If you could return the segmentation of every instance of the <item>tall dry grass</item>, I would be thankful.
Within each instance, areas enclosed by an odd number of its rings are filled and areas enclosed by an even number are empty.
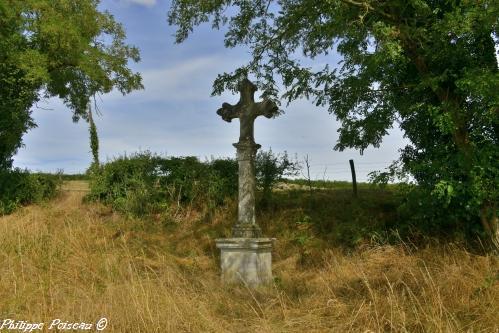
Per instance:
[[[418,250],[405,246],[367,246],[348,254],[332,245],[314,254],[313,263],[303,264],[303,257],[290,239],[279,239],[275,251],[274,273],[276,282],[267,289],[251,290],[242,286],[224,287],[220,285],[216,251],[213,242],[214,237],[227,230],[232,214],[230,209],[217,211],[208,221],[189,211],[172,222],[174,226],[139,220],[126,219],[98,204],[82,204],[83,191],[65,192],[56,200],[44,205],[27,207],[10,216],[0,218],[0,319],[9,318],[34,322],[49,322],[56,318],[72,322],[93,322],[102,317],[108,318],[110,324],[104,332],[499,332],[499,304],[498,257],[474,255],[457,246],[434,246]]]

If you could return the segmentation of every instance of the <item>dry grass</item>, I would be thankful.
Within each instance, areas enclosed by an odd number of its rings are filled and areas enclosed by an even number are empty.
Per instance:
[[[217,261],[213,238],[226,230],[232,216],[228,211],[220,210],[207,221],[193,212],[187,212],[166,226],[158,223],[126,219],[97,204],[82,204],[82,191],[63,192],[58,199],[44,205],[27,207],[10,216],[0,218],[0,313],[2,317],[33,322],[49,322],[56,317],[66,321],[94,321],[102,317],[109,318],[108,332],[499,332],[499,304],[498,257],[474,255],[452,245],[415,250],[402,246],[365,247],[347,255],[337,248],[330,247],[314,254],[314,264],[302,265],[302,258],[290,240],[280,239],[276,248],[274,268],[275,284],[267,289],[252,291],[242,287],[223,287],[219,284]]]

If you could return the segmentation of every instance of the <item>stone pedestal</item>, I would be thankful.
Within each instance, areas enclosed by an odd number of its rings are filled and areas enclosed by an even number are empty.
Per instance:
[[[226,238],[226,239],[216,239],[216,245],[221,251],[221,259],[222,281],[225,283],[243,283],[251,287],[254,287],[267,284],[272,282],[272,273],[271,266],[272,260],[271,256],[272,244],[275,239],[271,238]]]

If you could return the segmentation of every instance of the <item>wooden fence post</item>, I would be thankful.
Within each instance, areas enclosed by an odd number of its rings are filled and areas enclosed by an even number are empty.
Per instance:
[[[358,197],[357,188],[356,175],[354,163],[353,159],[350,159],[349,161],[352,175],[352,179],[353,189],[354,197],[356,198]]]

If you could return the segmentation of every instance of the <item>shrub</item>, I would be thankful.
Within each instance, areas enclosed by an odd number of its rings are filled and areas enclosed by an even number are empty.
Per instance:
[[[110,205],[116,210],[136,216],[141,216],[149,214],[163,213],[172,207],[181,207],[192,206],[213,208],[222,204],[226,198],[233,197],[238,193],[238,164],[236,160],[231,158],[217,159],[201,162],[197,157],[162,157],[146,151],[126,156],[121,156],[101,166],[93,165],[88,172],[90,179],[90,193],[87,198],[91,200],[97,200]],[[275,154],[270,150],[258,153],[256,161],[256,170],[257,184],[263,191],[263,200],[270,200],[271,192],[277,181],[281,180],[284,175],[290,175],[296,173],[299,164],[290,160],[287,154]]]
[[[101,201],[112,206],[116,210],[136,216],[140,216],[157,213],[161,213],[173,206],[178,207],[193,205],[213,207],[222,203],[226,197],[234,195],[237,191],[237,170],[237,166],[233,160],[213,160],[209,162],[201,162],[195,157],[173,157],[165,158],[146,152],[142,152],[128,156],[122,156],[97,168],[95,166],[90,173],[90,192],[88,199]]]
[[[274,154],[270,148],[269,151],[260,151],[256,157],[256,176],[257,184],[262,190],[262,203],[266,204],[270,203],[272,196],[272,190],[275,186],[277,182],[283,180],[283,176],[289,176],[296,175],[300,167],[298,162],[290,160],[286,151],[282,154]]]
[[[225,159],[215,159],[211,161],[210,165],[212,170],[214,174],[214,180],[213,184],[216,188],[214,195],[216,198],[216,200],[219,204],[225,197],[232,197],[238,194],[238,162],[234,159],[227,158]]]
[[[17,207],[42,201],[54,197],[57,193],[58,186],[60,185],[60,177],[57,175],[38,173],[30,173],[26,170],[16,169],[9,170],[0,170],[0,215],[8,214],[14,211]]]

